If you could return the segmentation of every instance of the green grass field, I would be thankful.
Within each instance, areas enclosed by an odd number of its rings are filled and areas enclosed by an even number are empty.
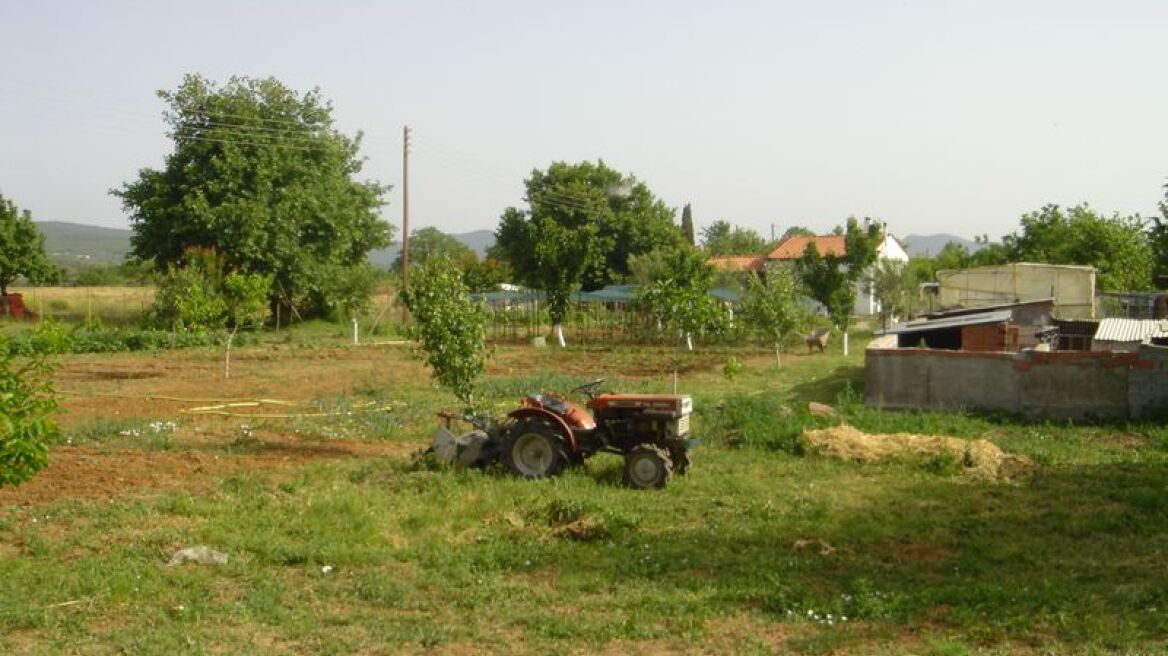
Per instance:
[[[1168,633],[1168,430],[1159,425],[1033,423],[970,413],[886,413],[862,407],[862,339],[854,339],[853,355],[789,356],[777,371],[765,350],[720,349],[682,358],[681,388],[696,397],[696,430],[705,439],[691,472],[660,491],[633,491],[620,486],[620,459],[602,455],[554,480],[523,482],[494,471],[452,471],[403,457],[326,458],[277,470],[238,471],[215,478],[208,489],[132,489],[105,498],[12,504],[0,510],[0,652],[42,654],[712,653],[769,654],[1162,654]],[[421,447],[428,441],[434,410],[453,405],[399,349],[369,350],[370,364],[343,381],[343,395],[320,395],[316,406],[341,413],[369,400],[394,406],[386,412],[326,418],[270,419],[206,422],[171,414],[67,424],[61,441],[108,453],[212,455],[223,460],[268,449],[266,436],[284,435],[314,447],[343,439]],[[983,481],[928,461],[866,466],[795,453],[802,428],[833,423],[804,411],[811,400],[836,404],[851,424],[873,433],[898,431],[986,438],[1039,464],[1035,475],[1012,481]],[[654,348],[538,350],[506,345],[495,352],[485,392],[499,413],[527,390],[564,388],[606,374],[613,389],[667,391],[670,353]],[[239,370],[261,388],[280,385],[282,367],[314,366],[316,346],[241,348]],[[199,543],[228,553],[226,566],[166,566],[172,552]],[[153,419],[179,421],[173,440],[131,429]],[[731,380],[722,371],[731,355],[746,364]],[[179,355],[121,356],[119,366]],[[219,356],[211,349],[182,355],[196,364]]]

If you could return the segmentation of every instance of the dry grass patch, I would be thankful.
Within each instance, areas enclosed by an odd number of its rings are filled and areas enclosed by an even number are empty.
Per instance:
[[[906,433],[884,434],[869,434],[845,424],[840,426],[804,431],[803,440],[809,453],[863,463],[878,463],[894,461],[927,462],[950,461],[959,466],[962,473],[974,477],[989,480],[1012,479],[1032,473],[1035,468],[1033,461],[1023,455],[1009,454],[985,439],[968,440],[960,438]]]

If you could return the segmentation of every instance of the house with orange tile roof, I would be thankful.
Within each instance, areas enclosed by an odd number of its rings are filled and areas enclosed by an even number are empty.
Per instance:
[[[844,235],[794,235],[784,240],[768,253],[764,255],[756,256],[711,258],[709,262],[714,268],[723,271],[746,271],[761,272],[771,263],[792,265],[803,256],[809,246],[813,243],[820,255],[842,257],[846,254],[846,243]],[[877,299],[872,295],[870,287],[864,279],[857,283],[857,297],[854,312],[857,316],[872,316],[879,313],[880,305]],[[909,261],[909,255],[897,239],[885,230],[877,254],[877,261],[889,260],[905,262]]]
[[[767,261],[792,261],[800,259],[810,245],[814,244],[820,256],[830,256],[843,257],[846,253],[845,236],[832,234],[819,236],[793,235],[782,242],[766,256]]]

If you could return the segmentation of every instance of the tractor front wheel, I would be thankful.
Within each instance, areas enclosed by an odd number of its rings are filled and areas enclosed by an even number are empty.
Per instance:
[[[539,420],[529,420],[518,423],[508,431],[508,438],[502,450],[501,458],[503,462],[512,473],[523,478],[544,478],[559,475],[568,461],[564,440],[558,431],[547,422]]]
[[[672,475],[673,463],[667,450],[649,443],[643,443],[633,447],[625,454],[625,483],[631,487],[641,489],[660,488],[664,487]]]

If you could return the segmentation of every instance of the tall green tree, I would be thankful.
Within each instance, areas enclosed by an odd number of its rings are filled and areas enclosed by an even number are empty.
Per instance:
[[[410,257],[411,267],[424,265],[431,257],[444,257],[458,263],[467,253],[474,253],[470,248],[456,238],[433,227],[425,227],[411,232],[409,242]],[[402,257],[400,253],[391,266],[394,271],[400,271],[402,263]]]
[[[388,187],[358,179],[364,164],[359,154],[361,135],[347,136],[335,129],[331,104],[316,90],[301,94],[272,79],[232,77],[222,86],[197,75],[187,75],[176,90],[158,92],[168,108],[165,117],[173,147],[161,170],[142,169],[136,179],[112,191],[130,214],[132,256],[153,260],[160,271],[184,263],[184,254],[193,247],[214,249],[223,256],[229,270],[274,277],[273,296],[294,304],[303,313],[329,310],[332,284],[344,269],[364,263],[369,251],[389,244],[393,228],[381,220],[378,213]]]
[[[572,294],[579,289],[594,289],[626,279],[630,275],[629,258],[658,248],[680,246],[685,240],[674,222],[674,213],[652,194],[644,183],[607,167],[603,162],[570,164],[556,161],[545,171],[535,170],[525,184],[528,209],[506,208],[501,216],[491,254],[509,264],[521,283],[545,291],[549,313],[560,344],[564,345],[562,322],[568,311]]]
[[[756,231],[734,225],[725,220],[717,220],[712,224],[702,229],[702,248],[708,257],[744,256],[749,255],[761,255],[768,245],[767,241]]]
[[[571,164],[556,161],[545,170],[535,170],[525,182],[527,209],[507,207],[501,216],[492,255],[508,262],[523,284],[543,289],[562,275],[536,264],[536,251],[556,251],[544,253],[543,260],[554,261],[563,255],[574,263],[583,263],[583,268],[573,284],[588,290],[623,281],[630,274],[629,257],[664,246],[678,246],[685,240],[675,222],[674,212],[655,196],[643,182],[608,167],[603,161]],[[579,242],[563,249],[542,247],[552,234]]]
[[[1154,286],[1160,289],[1168,288],[1168,184],[1164,184],[1165,198],[1159,204],[1160,216],[1151,218],[1149,229],[1149,238],[1155,264],[1153,272],[1154,276]]]
[[[1003,246],[1009,261],[1021,261],[1094,266],[1097,270],[1097,284],[1104,291],[1146,290],[1152,288],[1155,261],[1146,223],[1140,216],[1103,216],[1085,204],[1065,209],[1052,204],[1022,216],[1020,230],[1003,237]]]
[[[695,229],[692,214],[692,209],[690,203],[686,203],[683,207],[681,221],[681,230],[686,240],[691,246],[696,245],[695,236]]]
[[[801,325],[805,319],[804,312],[799,302],[802,290],[799,282],[788,267],[769,265],[763,276],[749,276],[747,284],[747,290],[742,302],[741,316],[754,329],[773,343],[776,367],[781,367],[781,349],[789,335]]]
[[[834,325],[843,332],[844,354],[848,355],[848,329],[857,294],[856,287],[876,260],[882,235],[879,221],[870,222],[866,229],[852,216],[846,221],[846,228],[837,226],[836,232],[845,236],[845,253],[841,255],[832,254],[820,255],[814,241],[809,242],[806,250],[800,259],[796,261],[796,273],[812,296],[827,308]]]
[[[562,225],[552,218],[544,216],[538,219],[533,231],[537,236],[533,249],[534,267],[531,271],[546,295],[547,308],[559,345],[564,348],[566,344],[563,329],[563,322],[570,308],[572,295],[581,288],[581,282],[589,271],[594,271],[604,257],[603,242],[595,225],[586,225],[571,229]]]
[[[7,296],[9,286],[22,277],[33,283],[48,282],[56,279],[60,271],[50,260],[45,250],[43,235],[36,226],[28,210],[19,210],[13,201],[0,194],[0,296]],[[7,302],[0,298],[0,303]]]

